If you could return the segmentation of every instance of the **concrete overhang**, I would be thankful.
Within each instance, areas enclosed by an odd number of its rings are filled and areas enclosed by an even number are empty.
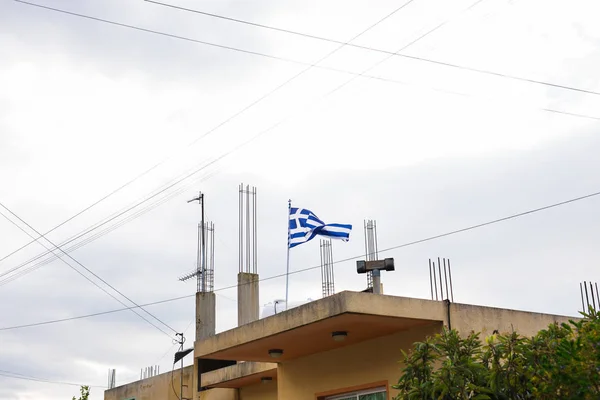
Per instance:
[[[202,387],[207,388],[239,388],[260,383],[264,377],[275,381],[277,377],[277,363],[251,362],[243,362],[238,364],[205,373],[201,376]]]
[[[358,343],[367,340],[392,334],[400,331],[444,321],[446,307],[443,302],[345,291],[221,333],[195,343],[195,357],[229,360],[265,362],[276,362],[289,360]],[[331,334],[335,331],[344,331],[348,333],[346,340],[339,342],[332,340]],[[275,360],[269,356],[269,349],[283,349],[283,355]]]

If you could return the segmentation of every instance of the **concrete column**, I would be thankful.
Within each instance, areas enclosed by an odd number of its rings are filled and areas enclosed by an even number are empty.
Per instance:
[[[259,319],[259,275],[257,274],[240,272],[238,275],[238,326],[244,325]]]
[[[214,336],[216,331],[215,318],[216,310],[215,293],[211,292],[206,293],[198,292],[196,295],[196,341],[213,336]]]

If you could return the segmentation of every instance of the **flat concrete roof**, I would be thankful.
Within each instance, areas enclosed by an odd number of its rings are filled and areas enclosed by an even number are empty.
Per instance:
[[[419,326],[443,322],[446,308],[443,302],[356,292],[345,291],[221,333],[195,343],[195,357],[215,359],[245,361],[275,362],[288,360],[361,342]],[[332,340],[331,333],[335,331],[344,331],[348,333],[346,340],[339,342]],[[269,349],[283,349],[283,355],[275,360],[269,356]]]

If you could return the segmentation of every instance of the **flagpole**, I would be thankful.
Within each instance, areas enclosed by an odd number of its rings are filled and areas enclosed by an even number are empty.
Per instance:
[[[288,227],[288,232],[287,251],[287,255],[286,276],[286,295],[285,299],[286,303],[286,311],[288,308],[288,304],[289,282],[289,275],[290,253],[290,226],[291,204],[291,200],[292,199],[288,200],[288,219],[287,223]]]

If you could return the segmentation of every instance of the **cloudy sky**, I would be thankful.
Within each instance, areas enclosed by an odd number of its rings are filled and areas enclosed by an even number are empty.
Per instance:
[[[0,0],[0,201],[39,231],[44,233],[133,179],[130,184],[47,236],[56,244],[96,227],[68,245],[74,258],[139,304],[194,294],[195,283],[181,283],[176,278],[194,268],[199,207],[185,202],[200,190],[206,194],[207,218],[216,223],[217,331],[236,326],[236,289],[221,289],[235,284],[237,269],[237,186],[241,181],[258,187],[258,268],[262,279],[285,273],[287,200],[312,210],[325,220],[355,225],[350,243],[334,243],[334,258],[340,260],[364,254],[362,224],[365,218],[377,219],[380,250],[561,201],[600,191],[600,120],[600,102],[598,95],[479,73],[348,46],[306,70],[341,45],[176,10],[138,0],[35,0],[40,4],[170,34],[272,56],[268,58],[67,15],[8,0]],[[109,368],[116,368],[118,385],[138,379],[142,367],[159,364],[166,372],[174,349],[171,339],[129,311],[21,329],[4,328],[116,309],[123,306],[59,260],[43,262],[44,246],[36,243],[0,261],[0,376],[0,395],[1,399],[67,399],[78,392],[77,386],[18,379],[14,376],[94,386],[91,398],[101,399]],[[465,12],[475,1],[415,0],[352,43],[395,53],[443,22],[440,28],[403,50],[403,54],[600,93],[600,43],[599,6],[593,1],[485,0]],[[428,258],[445,256],[453,261],[454,301],[568,315],[580,310],[579,281],[597,280],[600,198],[591,198],[554,209],[421,244],[381,253],[396,259],[397,271],[382,274],[386,294],[429,298]],[[404,4],[395,0],[367,1],[215,1],[173,0],[173,4],[346,42]],[[147,308],[167,324],[193,338],[194,297]],[[320,271],[315,269],[290,277],[291,299],[320,298]],[[32,239],[5,219],[0,217],[0,259]],[[336,290],[363,290],[366,276],[356,274],[354,260],[335,264]],[[292,249],[291,271],[320,265],[317,241]],[[285,296],[284,278],[261,282],[261,304]],[[1,208],[14,223],[25,226]]]

